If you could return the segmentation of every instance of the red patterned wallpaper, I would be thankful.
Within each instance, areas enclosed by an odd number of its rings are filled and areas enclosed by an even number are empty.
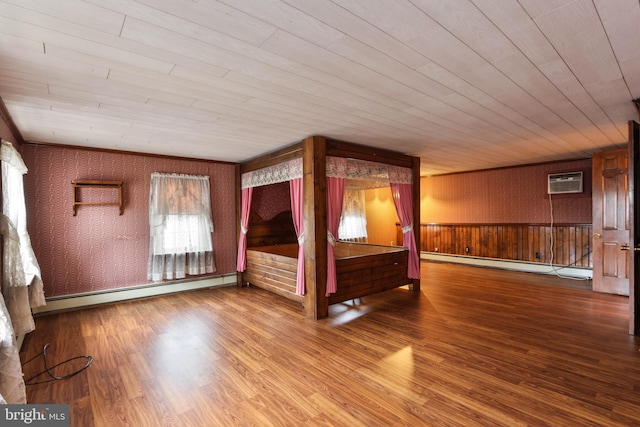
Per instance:
[[[270,185],[255,187],[252,196],[251,210],[258,214],[263,220],[267,221],[273,218],[279,213],[291,210],[290,186],[288,181]]]
[[[551,209],[547,192],[547,177],[548,173],[584,171],[584,192],[579,194],[552,195],[554,223],[584,223],[588,224],[592,223],[591,188],[591,159],[580,160],[456,174],[421,178],[421,223],[549,223],[551,219]]]
[[[25,188],[28,216],[28,227],[34,249],[41,268],[47,297],[120,288],[148,283],[146,276],[149,239],[148,204],[150,178],[151,172],[180,173],[210,176],[214,230],[214,256],[218,274],[233,273],[235,269],[237,244],[236,236],[235,165],[211,162],[193,161],[129,154],[104,152],[54,146],[25,144],[22,148],[22,155],[29,171],[25,178]],[[118,215],[118,206],[79,206],[77,216],[72,216],[72,182],[75,178],[124,181],[124,215]]]

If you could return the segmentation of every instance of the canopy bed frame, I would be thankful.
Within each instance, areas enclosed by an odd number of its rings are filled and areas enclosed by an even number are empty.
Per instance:
[[[328,317],[328,305],[405,285],[415,292],[420,291],[419,260],[419,227],[413,227],[413,223],[419,220],[420,181],[419,172],[419,158],[395,152],[331,139],[320,136],[311,136],[301,142],[239,165],[241,187],[239,212],[238,283],[257,286],[302,303],[306,316],[316,319]],[[390,185],[403,229],[404,247],[373,245],[336,241],[343,191],[348,182],[355,182],[348,175],[355,168],[370,174],[368,180],[385,182]],[[278,216],[272,220],[252,223],[256,216],[250,218],[251,196],[254,187],[289,180],[291,187],[291,213]]]

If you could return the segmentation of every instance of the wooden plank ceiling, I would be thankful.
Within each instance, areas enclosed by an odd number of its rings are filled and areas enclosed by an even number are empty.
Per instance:
[[[201,0],[0,0],[0,96],[25,140],[239,162],[253,158],[316,133],[420,156],[424,175],[586,157],[601,149],[626,146],[628,120],[639,118],[631,99],[640,97],[640,4],[635,0]]]

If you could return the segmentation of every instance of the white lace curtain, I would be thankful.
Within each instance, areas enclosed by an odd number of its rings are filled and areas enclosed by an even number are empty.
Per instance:
[[[21,156],[11,143],[3,140],[0,151],[0,158],[2,162],[2,211],[16,231],[19,239],[20,251],[25,284],[29,289],[29,305],[34,308],[45,305],[44,288],[41,276],[41,271],[31,244],[31,240],[27,230],[27,219],[24,186],[24,175],[28,172]],[[24,331],[15,325],[17,335],[33,330]]]
[[[368,236],[367,229],[365,195],[364,190],[345,190],[342,211],[338,233],[341,240],[355,240],[364,242]]]
[[[21,258],[19,238],[16,230],[5,215],[0,215],[0,232],[3,238],[3,268],[0,304],[0,403],[26,403],[26,394],[19,354],[16,342],[16,336],[33,330],[35,326],[31,313],[27,287]]]
[[[0,158],[2,165],[2,215],[0,215],[0,233],[3,239],[2,279],[0,301],[0,403],[18,404],[26,402],[25,387],[15,337],[33,331],[35,326],[31,312],[31,308],[45,305],[43,285],[40,269],[31,245],[31,241],[27,229],[23,176],[27,169],[20,155],[10,142],[2,141],[0,148]]]
[[[326,177],[346,178],[346,189],[366,189],[388,187],[390,183],[412,184],[412,169],[363,160],[331,156],[327,156]]]
[[[278,164],[242,174],[241,179],[241,189],[252,188],[267,185],[290,181],[294,179],[302,178],[303,174],[303,169],[302,158],[296,158],[279,164]]]
[[[149,202],[150,246],[148,269],[148,279],[154,281],[180,279],[189,276],[215,272],[212,239],[213,225],[211,213],[209,176],[153,173],[151,179]]]
[[[326,176],[336,178],[346,178],[346,189],[364,189],[388,187],[390,183],[412,184],[412,169],[368,161],[331,156],[326,156]],[[285,162],[242,174],[241,181],[241,188],[249,188],[289,181],[303,177],[303,167],[301,158],[296,158]]]

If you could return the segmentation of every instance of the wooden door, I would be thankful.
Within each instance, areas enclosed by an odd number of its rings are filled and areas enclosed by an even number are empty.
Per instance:
[[[629,210],[628,149],[618,149],[595,154],[593,160],[593,291],[623,295],[629,295],[629,261],[628,251],[623,250],[629,246],[630,225],[629,220]]]
[[[629,323],[629,328],[630,334],[635,335],[640,334],[640,282],[635,276],[640,272],[640,199],[638,196],[638,185],[640,185],[640,135],[639,124],[634,121],[629,121],[629,158],[631,161],[629,165],[629,190],[631,226],[630,237],[630,250],[629,295],[629,312],[630,316]]]

